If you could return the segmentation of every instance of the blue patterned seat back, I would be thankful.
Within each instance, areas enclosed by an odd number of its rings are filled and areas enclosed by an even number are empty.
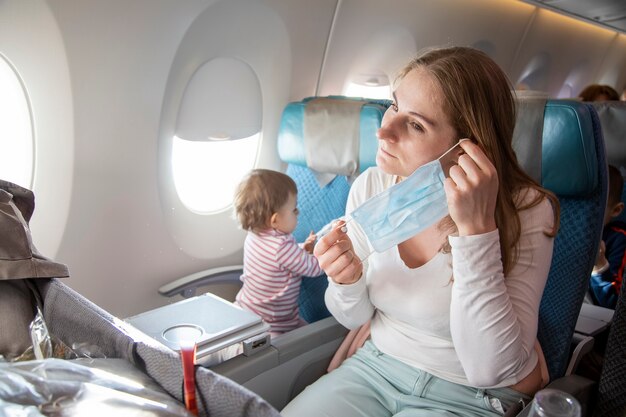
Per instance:
[[[591,103],[596,110],[598,114],[602,128],[604,141],[606,150],[607,162],[620,170],[622,177],[626,178],[626,101],[605,101]],[[623,187],[621,199],[626,205],[626,180]],[[626,209],[614,220],[626,221]]]
[[[609,334],[599,384],[593,417],[621,417],[626,416],[626,293],[622,290],[618,299]]]
[[[307,168],[296,165],[288,165],[287,174],[293,178],[298,187],[298,207],[300,211],[297,227],[293,234],[298,242],[303,242],[311,231],[317,232],[329,222],[344,215],[346,202],[350,187],[345,176],[337,176],[331,183],[320,189],[313,173]],[[309,323],[331,316],[325,305],[324,296],[327,285],[327,280],[325,274],[321,277],[316,279],[303,279],[299,299],[300,316]]]
[[[316,232],[333,220],[343,216],[350,186],[346,177],[339,175],[324,187],[320,187],[314,174],[306,165],[303,128],[304,118],[304,106],[313,98],[307,98],[301,101],[289,103],[283,112],[278,137],[278,149],[281,159],[288,164],[286,173],[294,179],[298,188],[298,206],[300,213],[294,236],[298,242],[303,242],[311,231]],[[378,100],[363,100],[360,117],[360,129],[359,172],[375,164],[375,155],[377,147],[376,131],[389,102]],[[300,316],[309,323],[331,316],[324,303],[324,294],[328,283],[325,275],[320,277],[303,279],[299,298]],[[335,95],[336,100],[355,100]]]
[[[585,293],[588,288],[589,278],[595,259],[602,231],[607,189],[607,170],[604,145],[597,113],[590,105],[578,102],[562,100],[549,100],[545,106],[542,142],[542,185],[555,193],[560,200],[560,227],[554,243],[554,251],[549,275],[540,306],[538,337],[545,354],[551,381],[564,375],[569,358],[569,350],[575,326]]]

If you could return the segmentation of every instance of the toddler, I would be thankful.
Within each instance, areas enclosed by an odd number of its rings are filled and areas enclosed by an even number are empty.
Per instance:
[[[239,185],[236,192],[234,204],[235,212],[242,228],[248,231],[244,246],[243,274],[241,278],[243,285],[235,299],[238,305],[259,315],[270,326],[272,335],[280,334],[296,328],[306,323],[299,317],[298,300],[302,276],[316,276],[324,274],[312,252],[316,237],[312,232],[303,244],[299,245],[291,233],[296,229],[298,210],[296,206],[297,198],[297,188],[295,183],[288,175],[275,171],[255,168]]]

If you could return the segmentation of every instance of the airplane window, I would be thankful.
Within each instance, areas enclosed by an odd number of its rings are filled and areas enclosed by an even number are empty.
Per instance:
[[[174,137],[172,153],[174,181],[180,199],[187,208],[197,213],[206,214],[222,210],[228,207],[232,202],[235,187],[254,164],[261,134],[258,133],[247,138],[237,140],[221,141],[207,141],[201,142],[189,141]]]
[[[231,204],[235,188],[243,177],[255,164],[262,130],[262,103],[260,85],[255,73],[249,65],[235,58],[219,57],[208,61],[199,67],[189,81],[179,109],[172,151],[172,163],[174,183],[180,200],[189,210],[201,214],[215,213],[226,208]]]
[[[34,150],[32,120],[28,96],[18,73],[5,57],[0,54],[0,106],[0,179],[12,182],[30,189],[32,185]]]
[[[353,52],[352,63],[344,81],[342,94],[352,97],[361,97],[377,99],[392,99],[392,88],[389,75],[393,75],[417,52],[416,45],[412,32],[405,27],[395,26],[381,29],[374,29],[369,35],[364,37],[362,45]]]
[[[389,85],[381,86],[374,86],[362,85],[352,82],[348,84],[345,90],[344,95],[351,97],[362,97],[376,99],[390,99],[392,98],[390,86]]]
[[[388,77],[384,74],[362,74],[350,80],[349,80],[344,90],[343,94],[350,97],[363,97],[377,99],[391,99],[392,95]]]

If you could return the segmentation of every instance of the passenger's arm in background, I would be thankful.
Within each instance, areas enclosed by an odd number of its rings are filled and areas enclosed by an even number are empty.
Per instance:
[[[623,276],[626,269],[626,229],[620,227],[620,224],[608,224],[609,232],[607,238],[607,242],[602,242],[599,256],[591,276],[591,289],[596,300],[603,307],[614,309],[616,305],[623,282]]]

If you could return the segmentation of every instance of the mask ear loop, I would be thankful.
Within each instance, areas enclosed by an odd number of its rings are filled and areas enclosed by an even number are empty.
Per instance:
[[[441,166],[445,177],[449,179],[449,172],[452,167],[458,164],[459,157],[465,153],[463,149],[459,146],[462,142],[470,140],[466,138],[461,139],[453,146],[441,155],[437,160]]]
[[[468,138],[462,138],[454,145],[442,154],[437,160],[441,160],[442,158],[448,154],[463,142],[466,141],[472,141]]]

